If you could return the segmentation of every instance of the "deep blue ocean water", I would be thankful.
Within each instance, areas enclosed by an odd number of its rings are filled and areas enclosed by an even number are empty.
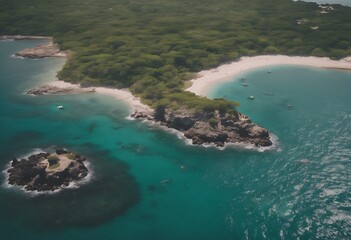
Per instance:
[[[239,109],[279,137],[279,150],[260,152],[250,150],[230,149],[220,150],[187,145],[175,135],[145,123],[127,120],[129,112],[127,106],[111,97],[92,94],[57,96],[27,96],[22,93],[35,86],[51,81],[64,62],[62,59],[44,59],[40,60],[18,59],[9,57],[18,50],[38,44],[41,41],[0,42],[0,168],[5,169],[12,158],[26,155],[39,149],[49,149],[55,146],[65,147],[88,157],[94,174],[90,182],[77,188],[69,189],[50,195],[29,195],[16,188],[8,188],[4,183],[0,189],[0,233],[4,239],[211,239],[351,239],[351,72],[289,66],[277,66],[269,68],[272,73],[263,68],[246,73],[248,87],[241,86],[239,78],[211,89],[210,97],[223,97],[239,101],[241,105]],[[65,105],[65,110],[59,111],[56,105]],[[256,96],[252,102],[246,98],[250,95]],[[5,183],[5,174],[1,175],[1,182]]]

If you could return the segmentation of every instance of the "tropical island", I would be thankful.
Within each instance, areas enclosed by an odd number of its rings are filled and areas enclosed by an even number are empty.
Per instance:
[[[63,149],[59,149],[54,152],[56,153],[43,152],[31,155],[26,159],[20,159],[14,158],[11,163],[11,167],[6,171],[9,175],[8,180],[8,184],[16,186],[21,186],[28,191],[36,191],[40,192],[45,191],[54,191],[66,187],[72,183],[82,180],[90,173],[84,163],[86,158],[78,154]]]
[[[53,36],[53,41],[63,51],[69,51],[67,62],[58,74],[58,79],[85,87],[128,88],[132,94],[153,110],[152,114],[136,112],[134,116],[152,119],[182,131],[186,137],[192,139],[194,144],[213,143],[219,146],[229,142],[243,142],[252,143],[258,146],[268,146],[272,144],[267,130],[255,124],[247,117],[237,112],[236,108],[240,103],[223,99],[210,99],[185,90],[194,82],[189,80],[203,77],[197,72],[237,60],[244,56],[277,55],[328,57],[337,60],[351,55],[351,40],[347,33],[351,30],[350,22],[351,9],[338,5],[326,5],[320,6],[316,3],[296,2],[288,0],[211,1],[140,1],[109,0],[101,1],[74,1],[49,3],[45,1],[24,1],[18,0],[2,6],[4,14],[0,17],[1,35],[19,35]]]

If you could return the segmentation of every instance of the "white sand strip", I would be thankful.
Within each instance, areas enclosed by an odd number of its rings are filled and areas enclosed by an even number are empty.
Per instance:
[[[54,81],[47,84],[54,86],[56,86],[62,88],[80,88],[83,90],[89,91],[94,89],[96,93],[112,96],[116,98],[116,99],[124,102],[130,106],[131,110],[131,111],[152,112],[151,108],[141,102],[140,99],[132,95],[132,93],[127,89],[121,89],[123,90],[118,89],[101,87],[96,87],[82,88],[77,84],[73,84],[62,81]]]
[[[242,57],[238,61],[227,64],[222,65],[214,69],[206,70],[202,71],[198,73],[198,78],[191,80],[192,84],[187,90],[201,96],[205,96],[214,84],[221,82],[230,80],[239,75],[243,75],[247,71],[252,70],[256,68],[265,67],[276,65],[298,65],[314,67],[325,68],[347,69],[351,69],[351,57],[345,58],[338,61],[327,58],[311,57],[303,57],[295,56],[293,57],[281,55],[261,55],[263,56],[249,57]]]

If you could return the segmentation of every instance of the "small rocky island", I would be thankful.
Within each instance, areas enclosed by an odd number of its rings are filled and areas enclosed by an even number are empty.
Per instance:
[[[137,111],[130,116],[137,119],[146,119],[158,122],[170,128],[173,128],[183,132],[185,137],[192,140],[192,143],[197,145],[208,144],[212,143],[219,147],[223,147],[227,143],[242,143],[251,144],[257,146],[267,147],[273,144],[270,138],[268,131],[264,128],[253,123],[251,119],[245,115],[238,112],[221,114],[217,111],[211,113],[191,111],[184,109],[175,110],[170,108],[158,107],[151,113],[139,112]]]
[[[86,158],[76,153],[70,152],[63,149],[59,149],[54,153],[43,152],[29,156],[28,159],[23,159],[19,160],[15,158],[12,160],[11,167],[7,171],[9,174],[8,183],[11,185],[22,186],[29,191],[52,191],[57,190],[69,185],[72,182],[81,180],[88,175],[88,170],[84,163]]]

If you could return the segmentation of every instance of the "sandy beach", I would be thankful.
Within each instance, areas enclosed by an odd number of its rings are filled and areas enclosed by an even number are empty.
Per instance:
[[[90,91],[94,89],[96,93],[112,96],[116,98],[117,100],[122,101],[129,105],[131,112],[137,111],[148,112],[152,111],[151,108],[141,102],[140,99],[132,95],[132,93],[127,89],[118,89],[102,87],[96,87],[82,88],[77,84],[73,84],[66,82],[58,80],[48,83],[49,85],[56,86],[62,88],[79,88],[85,91]]]
[[[246,57],[242,57],[238,61],[227,64],[222,65],[214,69],[206,70],[202,71],[198,73],[198,78],[191,80],[192,84],[187,90],[201,96],[206,96],[206,95],[213,85],[225,81],[231,80],[236,76],[240,75],[244,76],[245,72],[252,70],[256,68],[267,67],[267,71],[269,70],[268,66],[279,65],[297,65],[314,67],[325,68],[346,69],[351,70],[351,57],[345,58],[338,61],[327,58],[311,57],[303,57],[295,56],[293,57],[281,55],[262,55],[264,56]]]

